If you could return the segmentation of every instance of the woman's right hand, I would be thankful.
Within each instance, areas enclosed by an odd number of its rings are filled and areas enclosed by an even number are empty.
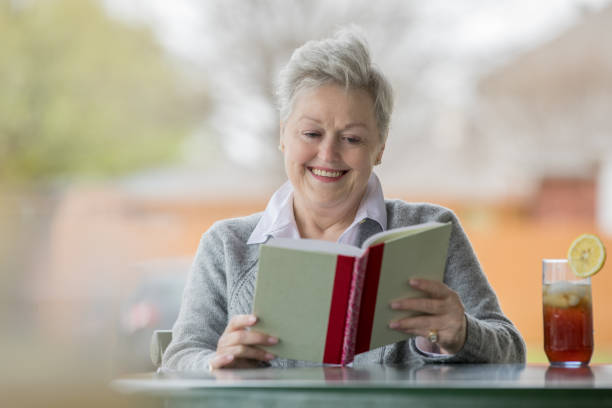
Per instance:
[[[257,319],[254,315],[237,315],[232,317],[223,333],[218,341],[216,352],[216,356],[212,358],[209,364],[211,370],[222,368],[252,368],[257,366],[259,361],[268,361],[276,357],[272,354],[256,345],[273,345],[278,343],[278,339],[259,332],[247,330],[247,328],[252,326],[256,323]]]

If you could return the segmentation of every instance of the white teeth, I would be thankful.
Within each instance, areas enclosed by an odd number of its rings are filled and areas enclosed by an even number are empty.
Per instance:
[[[334,178],[342,175],[342,171],[327,171],[314,168],[313,167],[312,171],[315,175],[319,176],[330,177]]]

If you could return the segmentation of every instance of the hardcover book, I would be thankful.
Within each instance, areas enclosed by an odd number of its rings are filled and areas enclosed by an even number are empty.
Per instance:
[[[430,222],[422,224],[384,231],[367,239],[360,248],[335,242],[305,239],[271,239],[261,246],[253,309],[258,321],[252,329],[277,337],[281,340],[276,345],[264,347],[281,358],[345,365],[353,361],[356,354],[407,339],[409,335],[389,328],[389,322],[408,316],[409,312],[392,310],[389,304],[394,300],[410,297],[423,297],[423,293],[412,288],[408,282],[411,278],[421,278],[439,281],[443,280],[451,228],[451,223]]]

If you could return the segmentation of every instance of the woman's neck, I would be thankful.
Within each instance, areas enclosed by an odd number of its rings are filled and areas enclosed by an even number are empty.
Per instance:
[[[294,198],[293,207],[296,224],[302,238],[318,239],[332,241],[337,241],[340,236],[352,223],[355,217],[360,203],[344,206],[337,206],[330,208],[312,208],[303,204]]]

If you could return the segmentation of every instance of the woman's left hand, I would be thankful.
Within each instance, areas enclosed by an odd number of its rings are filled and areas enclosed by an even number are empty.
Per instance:
[[[443,354],[454,354],[461,350],[465,342],[466,336],[466,323],[465,310],[458,294],[443,283],[424,279],[411,279],[409,283],[412,287],[429,295],[431,297],[411,298],[405,298],[391,302],[391,308],[395,310],[417,311],[425,314],[412,317],[407,317],[389,324],[391,328],[400,331],[422,337],[422,339],[417,338],[417,344],[422,345],[424,341],[434,351],[434,345],[428,340],[428,336],[433,332],[437,333],[437,342]]]

